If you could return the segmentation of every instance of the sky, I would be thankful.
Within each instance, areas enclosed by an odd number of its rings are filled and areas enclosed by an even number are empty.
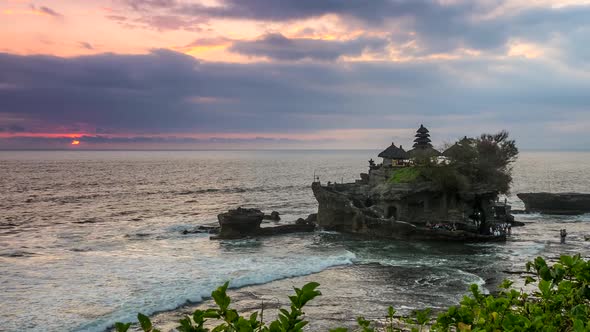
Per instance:
[[[521,149],[590,150],[590,1],[552,0],[192,0],[0,0],[0,149],[319,149],[381,149],[394,142],[410,148],[415,131],[422,123],[431,130],[433,144],[440,147],[462,137],[507,129]]]

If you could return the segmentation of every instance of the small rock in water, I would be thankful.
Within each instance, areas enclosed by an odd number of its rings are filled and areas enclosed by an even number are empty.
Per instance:
[[[273,211],[269,214],[271,215],[264,215],[264,219],[266,220],[279,221],[281,220],[279,212],[275,211]]]

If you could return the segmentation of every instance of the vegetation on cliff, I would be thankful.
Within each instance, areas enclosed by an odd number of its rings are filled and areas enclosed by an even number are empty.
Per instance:
[[[423,158],[415,160],[414,165],[393,170],[389,183],[407,183],[423,181],[433,182],[443,190],[451,192],[469,190],[479,186],[485,186],[496,190],[501,193],[508,193],[512,179],[512,169],[511,165],[516,159],[519,153],[514,140],[509,139],[509,134],[505,130],[495,134],[483,134],[477,138],[464,138],[449,147],[445,152],[445,162],[439,162],[433,158]]]
[[[585,261],[579,254],[574,256],[561,256],[558,263],[550,267],[541,256],[526,264],[527,271],[532,272],[535,277],[526,277],[526,283],[537,283],[537,290],[530,294],[511,288],[513,283],[506,281],[501,285],[502,290],[496,295],[483,295],[475,284],[471,286],[471,296],[465,296],[458,306],[452,306],[438,316],[431,325],[430,309],[415,312],[412,317],[398,319],[394,317],[395,311],[391,306],[384,321],[372,322],[361,317],[357,318],[358,328],[354,331],[371,332],[381,331],[388,332],[407,330],[423,331],[428,323],[431,331],[561,331],[590,332],[590,261]],[[231,300],[226,293],[228,282],[213,292],[212,297],[219,308],[206,310],[196,310],[192,316],[182,319],[177,329],[181,332],[300,332],[309,323],[304,320],[303,306],[321,294],[317,289],[318,283],[309,283],[300,289],[295,288],[295,294],[289,297],[291,303],[290,310],[280,309],[279,317],[267,325],[262,319],[262,313],[256,312],[248,317],[243,317],[235,310],[230,308]],[[139,314],[138,318],[142,330],[146,332],[158,332],[147,316]],[[127,332],[131,323],[116,323],[115,328],[117,332]],[[209,329],[207,319],[215,319],[219,324]],[[329,332],[348,332],[347,328],[336,328]]]
[[[404,168],[400,168],[393,172],[389,182],[397,184],[400,183],[412,183],[417,181],[421,179],[422,175],[420,167],[406,167]]]

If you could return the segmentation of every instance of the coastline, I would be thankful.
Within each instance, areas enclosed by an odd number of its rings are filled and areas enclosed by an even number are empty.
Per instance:
[[[486,292],[495,293],[503,280],[508,279],[514,282],[515,287],[527,290],[524,283],[526,261],[538,255],[545,257],[549,263],[556,261],[560,255],[578,252],[589,245],[579,235],[585,227],[585,223],[577,223],[577,235],[568,240],[568,244],[562,245],[557,241],[545,240],[542,250],[533,256],[527,257],[517,263],[513,261],[507,264],[471,267],[466,270],[449,268],[453,278],[430,280],[424,277],[441,266],[407,265],[389,265],[376,262],[356,262],[352,264],[333,266],[318,272],[296,277],[288,277],[261,284],[257,284],[229,289],[228,294],[232,300],[232,307],[238,310],[241,315],[248,315],[263,308],[265,321],[274,319],[280,307],[288,306],[288,296],[293,293],[293,287],[300,287],[309,282],[314,281],[320,283],[319,290],[324,294],[311,302],[305,309],[307,318],[310,322],[308,330],[325,331],[337,327],[355,327],[357,316],[363,316],[368,319],[377,320],[384,318],[390,305],[397,310],[396,315],[406,316],[416,309],[432,308],[434,312],[458,303],[462,297],[469,294],[469,284],[476,283],[483,287]],[[172,331],[177,325],[178,320],[192,314],[194,310],[214,307],[213,301],[208,297],[199,302],[188,302],[175,309],[156,312],[150,316],[155,325],[163,331]],[[548,230],[546,224],[528,221],[522,234],[517,231],[509,242],[518,247],[528,242],[525,237]],[[488,244],[467,246],[468,250],[484,251]],[[477,279],[459,281],[459,277],[464,277],[468,274]],[[440,283],[436,291],[432,291],[432,283]],[[431,286],[421,290],[422,286]]]
[[[432,308],[434,312],[458,303],[462,296],[468,294],[469,283],[456,282],[452,285],[454,292],[450,296],[448,289],[444,292],[437,293],[408,290],[408,285],[427,281],[422,279],[421,271],[425,267],[389,266],[376,263],[355,264],[330,267],[320,272],[307,275],[280,279],[268,283],[241,287],[227,290],[232,300],[232,308],[237,309],[240,314],[248,316],[253,312],[264,309],[264,321],[276,319],[279,308],[289,306],[288,296],[293,293],[293,287],[300,287],[309,282],[314,281],[320,283],[319,289],[323,295],[306,305],[306,316],[310,323],[307,329],[317,331],[326,331],[338,327],[354,327],[358,316],[376,320],[384,318],[390,305],[397,310],[396,315],[406,316],[416,309]],[[150,316],[154,325],[164,331],[172,331],[178,324],[178,320],[192,314],[194,310],[215,307],[211,298],[206,298],[200,303],[187,303],[173,310],[159,312]],[[503,279],[486,272],[481,284],[486,290],[493,291]],[[414,306],[407,305],[414,302]]]

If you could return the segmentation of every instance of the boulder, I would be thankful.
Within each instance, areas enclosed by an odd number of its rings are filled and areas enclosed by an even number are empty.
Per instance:
[[[291,224],[268,227],[261,227],[262,220],[266,217],[260,209],[250,209],[238,208],[218,215],[219,224],[221,228],[217,236],[210,237],[213,239],[237,239],[252,236],[264,236],[277,235],[302,232],[313,232],[315,229],[315,223],[308,221],[315,219],[310,215],[307,219],[299,218],[295,224]],[[274,220],[280,220],[278,212],[274,211],[268,217],[273,216]],[[185,235],[191,231],[185,231]]]
[[[260,225],[265,214],[258,209],[247,209],[239,207],[239,208],[231,210],[225,213],[218,214],[218,220],[221,228],[219,234],[219,238],[238,238],[251,235],[256,235],[260,230]]]
[[[308,216],[305,220],[307,223],[314,223],[314,225],[317,221],[317,213],[313,213],[309,215]]]
[[[264,215],[264,219],[267,220],[275,221],[279,221],[281,220],[279,212],[275,211],[273,211],[269,214],[271,215]]]
[[[541,192],[539,193],[520,193],[516,195],[524,202],[526,212],[537,212],[545,214],[570,215],[576,215],[590,212],[590,194],[578,193],[553,193]]]

